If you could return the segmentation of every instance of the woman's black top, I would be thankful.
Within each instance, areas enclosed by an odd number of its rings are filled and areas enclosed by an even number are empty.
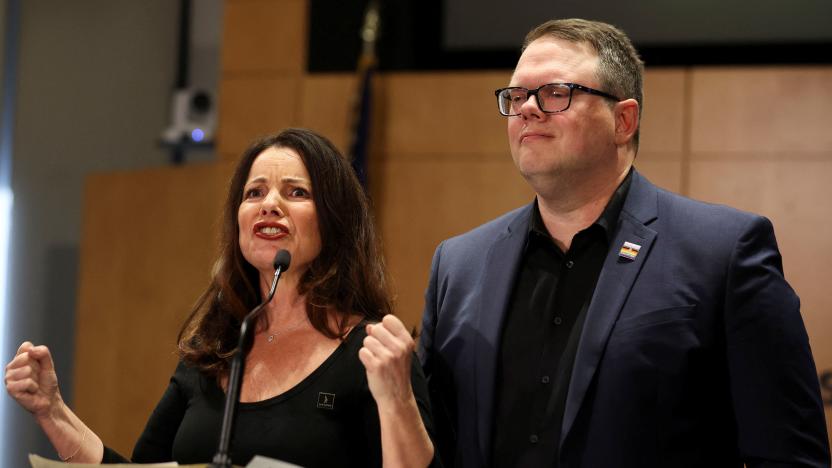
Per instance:
[[[257,454],[308,467],[370,467],[381,466],[381,445],[379,419],[376,404],[369,390],[365,370],[358,357],[366,331],[363,323],[353,329],[333,353],[311,374],[285,393],[263,401],[240,404],[231,445],[231,460],[236,465],[245,465]],[[222,420],[225,394],[214,378],[204,376],[197,370],[180,362],[166,391],[151,416],[134,449],[132,461],[139,463],[165,462],[174,460],[181,464],[210,463],[216,451]],[[427,433],[433,435],[425,378],[414,355],[412,367],[412,386]],[[103,463],[126,462],[123,456],[106,447]]]

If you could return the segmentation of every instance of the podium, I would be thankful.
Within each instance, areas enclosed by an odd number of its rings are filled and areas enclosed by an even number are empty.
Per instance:
[[[49,459],[33,454],[29,454],[29,460],[32,468],[124,468],[131,467],[154,468],[167,468],[171,467],[188,468],[209,468],[211,464],[195,464],[181,465],[175,462],[146,464],[95,464],[65,463],[58,461]],[[261,456],[256,456],[244,467],[235,464],[233,468],[302,468],[297,465]]]

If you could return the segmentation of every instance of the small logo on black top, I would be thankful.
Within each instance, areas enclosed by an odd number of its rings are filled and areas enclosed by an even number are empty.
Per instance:
[[[331,393],[319,392],[318,396],[317,405],[318,408],[328,409],[332,410],[334,407],[335,394]]]

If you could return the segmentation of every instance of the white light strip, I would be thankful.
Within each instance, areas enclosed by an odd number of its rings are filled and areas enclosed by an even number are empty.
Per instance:
[[[8,293],[9,284],[8,280],[9,265],[9,249],[11,236],[13,195],[10,187],[0,187],[0,347],[2,359],[6,362],[10,356],[6,356],[7,343],[10,333],[9,327],[10,317],[7,308],[9,306]],[[9,398],[1,398],[5,401],[0,402],[0,433],[3,447],[1,453],[5,453],[10,448],[5,446],[8,439],[7,431],[11,430],[7,417],[8,403]]]
[[[8,296],[7,292],[8,284],[7,279],[9,263],[9,251],[11,232],[13,196],[12,191],[7,187],[0,187],[0,350],[5,350],[6,340]]]
[[[0,16],[0,32],[3,36],[0,65],[0,101],[3,105],[0,109],[0,357],[3,366],[13,357],[7,354],[8,341],[12,338],[12,315],[8,309],[11,305],[10,262],[10,249],[12,230],[12,218],[13,196],[11,178],[14,118],[15,112],[17,70],[21,12],[20,0],[0,0],[0,7],[5,9]],[[13,453],[11,437],[15,430],[14,424],[10,419],[10,407],[13,403],[10,398],[0,398],[0,465],[7,466],[19,463],[20,455]]]

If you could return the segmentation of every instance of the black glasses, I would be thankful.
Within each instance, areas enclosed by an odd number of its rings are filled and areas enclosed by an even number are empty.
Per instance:
[[[530,95],[534,95],[541,110],[545,113],[555,113],[562,112],[568,109],[571,103],[572,95],[575,89],[617,101],[622,100],[615,96],[598,90],[574,83],[549,83],[532,90],[521,87],[510,87],[498,89],[494,92],[497,98],[499,111],[504,116],[516,116],[521,114],[520,108],[528,99]]]

